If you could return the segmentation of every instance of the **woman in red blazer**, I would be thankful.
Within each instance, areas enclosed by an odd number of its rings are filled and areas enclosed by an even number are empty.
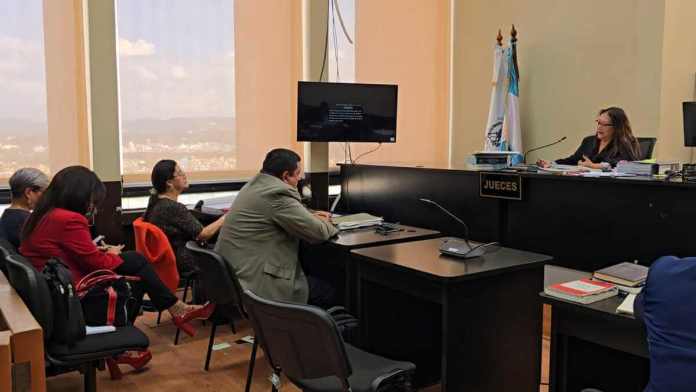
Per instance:
[[[158,277],[152,267],[142,255],[136,252],[121,252],[123,246],[106,246],[98,247],[93,243],[89,229],[88,218],[94,215],[98,204],[104,199],[106,192],[105,187],[94,172],[82,166],[72,166],[59,171],[54,177],[23,228],[20,252],[41,272],[49,258],[57,257],[70,269],[75,283],[88,273],[101,269],[108,269],[122,275],[137,276],[141,279],[139,284],[133,286],[133,296],[140,301],[145,292],[159,311],[168,310],[172,316],[173,322],[188,335],[195,335],[195,330],[188,322],[196,318],[208,318],[214,307],[210,305],[202,306],[188,305],[177,299]]]

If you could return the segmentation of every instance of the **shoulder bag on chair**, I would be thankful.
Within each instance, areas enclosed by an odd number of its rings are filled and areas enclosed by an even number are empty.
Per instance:
[[[81,301],[86,324],[92,326],[112,325],[119,327],[130,324],[129,306],[131,301],[131,282],[138,281],[139,277],[121,276],[110,270],[97,270],[83,277],[78,283],[76,288]]]
[[[46,263],[43,273],[48,285],[53,305],[53,329],[52,338],[57,342],[70,345],[82,339],[86,336],[85,322],[81,305],[75,287],[73,286],[71,273],[68,268],[57,259],[53,258]]]

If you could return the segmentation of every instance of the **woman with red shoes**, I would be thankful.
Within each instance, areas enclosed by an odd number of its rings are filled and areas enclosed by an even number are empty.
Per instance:
[[[132,251],[122,252],[122,246],[106,246],[98,247],[92,241],[87,217],[95,215],[96,207],[104,198],[106,193],[105,187],[94,172],[82,166],[71,166],[60,171],[55,175],[23,228],[20,252],[41,272],[48,259],[54,257],[59,258],[70,270],[75,283],[90,272],[101,269],[111,270],[120,275],[135,276],[140,277],[140,282],[133,285],[133,296],[140,302],[144,293],[147,293],[153,304],[160,311],[168,310],[176,326],[192,337],[196,330],[188,322],[197,318],[208,318],[214,309],[214,305],[198,306],[188,305],[177,299],[161,281],[151,266],[141,254]],[[137,353],[127,353],[117,358],[115,363],[129,364],[135,368],[144,367],[151,357],[149,351]]]

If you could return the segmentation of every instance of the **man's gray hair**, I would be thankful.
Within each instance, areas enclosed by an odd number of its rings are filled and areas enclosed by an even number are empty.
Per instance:
[[[33,168],[20,168],[10,177],[9,182],[12,198],[19,198],[23,197],[24,193],[27,188],[36,189],[45,189],[49,184],[48,176],[40,170]]]

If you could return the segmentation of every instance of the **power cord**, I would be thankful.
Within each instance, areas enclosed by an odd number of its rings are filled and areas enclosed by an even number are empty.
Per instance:
[[[356,158],[353,162],[353,164],[357,163],[357,162],[360,158],[376,151],[380,148],[382,143],[380,142],[377,147],[373,149],[359,155]]]

